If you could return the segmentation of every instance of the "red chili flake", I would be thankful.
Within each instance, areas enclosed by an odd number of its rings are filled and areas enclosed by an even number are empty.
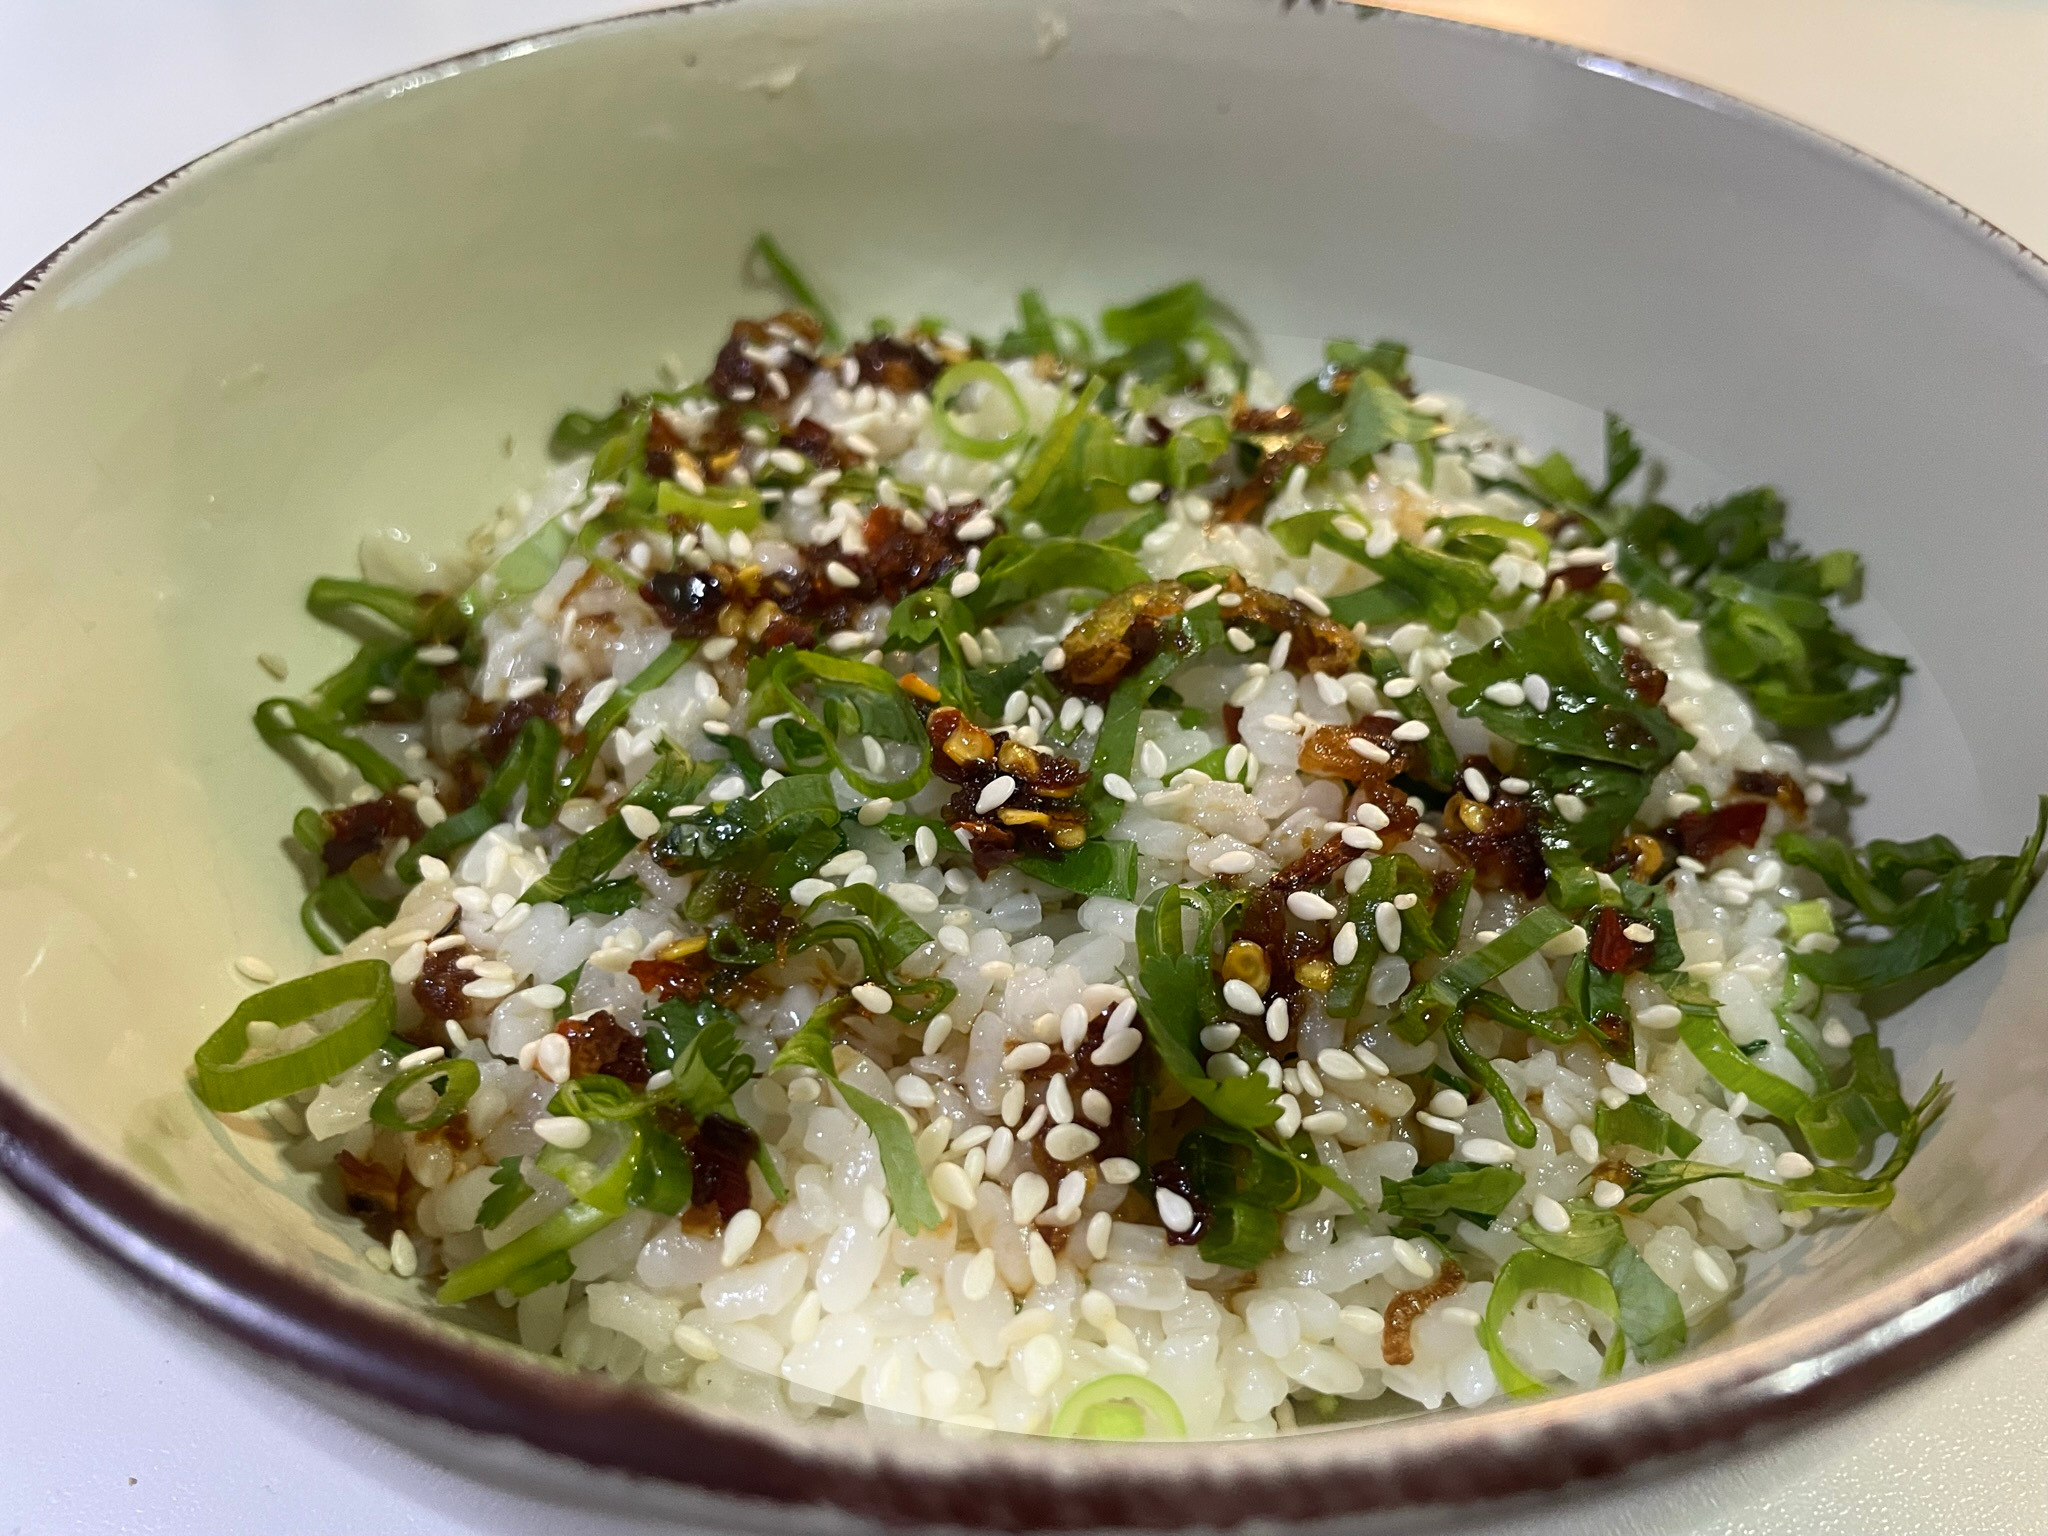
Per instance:
[[[360,1219],[376,1241],[388,1242],[395,1231],[413,1215],[424,1192],[403,1165],[395,1172],[377,1163],[357,1158],[345,1150],[337,1154],[336,1165],[342,1188],[345,1209]]]
[[[1251,435],[1264,435],[1297,431],[1303,423],[1300,411],[1290,404],[1268,409],[1250,407],[1240,399],[1233,411],[1230,422],[1231,430],[1236,433]]]
[[[571,691],[534,694],[522,699],[509,701],[497,709],[477,741],[477,750],[487,762],[497,765],[508,755],[526,723],[534,719],[552,720],[558,724],[570,717],[584,690],[577,684]]]
[[[1668,686],[1668,676],[1634,646],[1626,646],[1622,652],[1621,667],[1624,681],[1634,695],[1645,703],[1656,704],[1662,700]]]
[[[678,998],[693,1002],[701,998],[707,989],[713,965],[706,950],[700,950],[681,960],[642,960],[632,963],[628,972],[644,991],[654,995],[658,1002]]]
[[[728,600],[719,578],[708,572],[679,569],[657,573],[641,586],[639,593],[665,625],[679,637],[707,638],[716,632],[719,613]]]
[[[1703,863],[1709,863],[1735,847],[1754,847],[1768,815],[1769,804],[1762,801],[1738,801],[1722,805],[1706,812],[1689,812],[1679,817],[1675,824],[1677,836],[1685,854]]]
[[[878,336],[857,344],[851,352],[859,371],[859,382],[873,384],[900,394],[922,393],[935,381],[940,371],[940,364],[917,346],[891,336]]]
[[[714,1114],[704,1120],[689,1144],[693,1168],[692,1206],[716,1210],[721,1224],[729,1221],[752,1202],[748,1168],[755,1154],[756,1135],[748,1126]]]
[[[844,468],[860,461],[858,456],[841,450],[830,429],[814,419],[808,417],[782,430],[781,444],[801,454],[822,469]]]
[[[418,838],[424,831],[411,802],[391,793],[376,799],[323,812],[329,835],[322,848],[322,859],[328,874],[340,874],[362,858],[380,852],[386,840],[396,838]]]
[[[600,1010],[585,1018],[565,1020],[554,1030],[570,1043],[570,1077],[604,1074],[635,1086],[646,1083],[650,1076],[642,1039],[620,1026],[609,1011]]]
[[[818,332],[814,318],[796,311],[787,311],[766,323],[743,319],[735,323],[731,335],[718,354],[706,384],[719,398],[771,409],[802,392],[816,368],[816,360],[799,348],[816,343]],[[785,351],[782,362],[772,364],[757,360],[753,354],[772,351],[779,344]],[[780,373],[787,392],[776,390],[770,374]],[[770,325],[792,334],[793,338],[775,335]]]
[[[1607,576],[1610,568],[1603,564],[1586,564],[1582,565],[1568,565],[1549,575],[1546,600],[1562,593],[1586,591],[1598,586]]]
[[[1733,787],[1737,792],[1777,801],[1794,819],[1804,819],[1808,809],[1805,796],[1797,781],[1788,775],[1759,771],[1741,770],[1735,774]]]
[[[1446,804],[1440,841],[1472,865],[1480,889],[1506,889],[1534,899],[1542,894],[1548,876],[1532,802],[1525,796],[1507,795],[1498,788],[1499,776],[1493,764],[1482,756],[1467,757],[1460,768],[1477,772],[1493,787],[1489,800],[1479,801],[1458,790]],[[1465,783],[1462,770],[1456,782]]]
[[[432,1018],[446,1021],[467,1019],[472,1007],[472,1000],[463,994],[462,987],[475,978],[456,964],[465,950],[458,947],[437,952],[429,950],[418,976],[412,984],[412,993],[423,1012]]]
[[[1628,937],[1624,930],[1635,921],[1616,907],[1602,906],[1593,927],[1588,952],[1590,963],[1608,974],[1635,972],[1646,967],[1655,953],[1654,941],[1638,942]]]

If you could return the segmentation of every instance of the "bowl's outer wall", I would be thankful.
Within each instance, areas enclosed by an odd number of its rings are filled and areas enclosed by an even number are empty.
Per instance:
[[[311,575],[349,571],[363,530],[393,524],[449,546],[543,471],[546,430],[565,404],[598,405],[672,356],[701,369],[733,313],[772,302],[741,279],[742,249],[771,229],[854,318],[940,312],[992,331],[1027,284],[1074,312],[1191,274],[1211,282],[1291,359],[1325,334],[1402,335],[1424,356],[1628,416],[1724,477],[1785,487],[1802,539],[1868,556],[1873,635],[1906,639],[1920,669],[1867,771],[1866,829],[2012,846],[2045,773],[2039,427],[2048,417],[2048,298],[2033,260],[1922,190],[1784,125],[1590,68],[1569,53],[1432,23],[1211,1],[1097,0],[1052,49],[1029,0],[760,0],[623,24],[357,97],[250,138],[120,211],[13,296],[0,336],[0,445],[9,547],[0,567],[0,927],[0,1080],[172,1204],[196,1208],[252,1255],[389,1307],[405,1290],[357,1261],[347,1227],[313,1212],[253,1121],[226,1131],[198,1114],[181,1081],[192,1048],[244,992],[229,961],[252,951],[288,971],[309,959],[281,837],[306,793],[254,739],[248,711],[271,687],[255,657],[277,652],[301,689],[347,654],[299,605]],[[1445,1497],[1427,1449],[1575,1422],[1657,1426],[1666,1451],[1704,1433],[1692,1395],[1826,1347],[1875,1354],[1919,1324],[1850,1340],[1841,1327],[1946,1285],[1962,1240],[2032,1240],[2044,1178],[2041,921],[2031,915],[2013,945],[1889,1027],[1910,1083],[1946,1070],[1961,1105],[1917,1162],[1896,1206],[1776,1273],[1736,1328],[1679,1371],[1538,1408],[1379,1430],[1205,1465],[1243,1495],[1222,1516]],[[1011,1509],[1000,1523],[1217,1519],[1214,1486],[1184,1477],[1092,1511]],[[865,1463],[975,1457],[914,1436],[868,1445],[852,1430],[786,1443],[793,1458],[828,1444],[867,1508],[910,1506],[859,1488]],[[1274,1481],[1299,1460],[1354,1468],[1353,1482],[1275,1497]],[[1510,1487],[1593,1467],[1564,1454],[1501,1462]],[[679,1452],[655,1470],[729,1486],[762,1479]],[[1834,1367],[1797,1368],[1763,1395],[1790,1403]],[[917,1496],[920,1515],[972,1519],[978,1508]],[[493,1364],[524,1391],[548,1372]]]

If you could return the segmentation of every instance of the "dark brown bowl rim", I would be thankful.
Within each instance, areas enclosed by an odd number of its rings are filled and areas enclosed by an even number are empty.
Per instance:
[[[785,1506],[826,1505],[886,1523],[1033,1529],[1207,1527],[1449,1508],[1536,1494],[1733,1444],[1869,1397],[1944,1358],[2019,1312],[2048,1286],[2048,1190],[1921,1264],[1821,1317],[1587,1391],[1475,1412],[1418,1416],[1359,1431],[1183,1446],[1048,1445],[1030,1437],[966,1437],[742,1420],[704,1410],[683,1397],[581,1374],[308,1277],[229,1239],[100,1156],[10,1085],[0,1081],[0,1171],[32,1204],[120,1270],[266,1357],[379,1405],[658,1483]],[[2048,264],[1951,199],[1879,160],[1778,115],[1648,67],[1510,31],[1385,10],[1382,21],[1474,35],[1653,90],[1831,156],[1936,209],[1994,248],[2031,281],[2048,289]],[[656,25],[737,0],[696,2],[590,21],[471,51],[350,90],[255,129],[173,171],[102,215],[0,294],[0,325],[80,240],[188,174],[293,124],[595,32]]]

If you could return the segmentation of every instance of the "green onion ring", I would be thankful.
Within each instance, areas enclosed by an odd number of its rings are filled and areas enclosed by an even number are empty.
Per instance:
[[[447,1057],[421,1064],[398,1074],[379,1093],[371,1108],[370,1117],[377,1125],[397,1131],[414,1132],[428,1130],[442,1125],[463,1109],[480,1084],[480,1072],[476,1063],[464,1057]],[[429,1081],[436,1077],[447,1078],[434,1107],[418,1120],[407,1120],[399,1106],[400,1097],[408,1090],[423,1081]]]
[[[995,459],[1023,443],[1029,434],[1029,416],[1022,399],[1010,378],[996,364],[983,360],[971,360],[950,366],[934,383],[931,390],[935,429],[947,448],[966,457],[984,460]],[[960,395],[978,382],[995,389],[1014,413],[1018,426],[997,438],[981,438],[966,433],[954,423],[949,408]]]
[[[1049,1435],[1065,1438],[1132,1439],[1143,1436],[1146,1413],[1158,1423],[1168,1438],[1186,1438],[1186,1421],[1175,1399],[1156,1383],[1137,1375],[1120,1373],[1101,1376],[1080,1386],[1061,1404],[1049,1428]]]
[[[351,1067],[382,1045],[395,1023],[393,985],[387,963],[363,959],[280,984],[249,996],[195,1052],[195,1091],[206,1107],[222,1114],[240,1111],[320,1084]],[[264,1019],[285,1028],[357,998],[365,1005],[339,1027],[296,1049],[244,1063],[249,1024]]]

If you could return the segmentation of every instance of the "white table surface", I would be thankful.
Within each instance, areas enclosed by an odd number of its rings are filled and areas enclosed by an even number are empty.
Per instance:
[[[577,1536],[618,1526],[485,1490],[425,1464],[261,1380],[107,1279],[0,1196],[0,1536],[305,1533],[329,1536],[531,1532]],[[0,0],[0,282],[24,270],[117,200],[205,149],[286,111],[397,69],[623,5],[596,0]],[[1533,30],[1700,79],[1831,131],[1933,183],[2039,250],[2048,246],[2048,8],[2023,0],[1418,0],[1414,8]],[[1677,1536],[1681,1533],[1858,1536],[2048,1533],[2048,1312],[2038,1312],[1898,1395],[1729,1464],[1491,1527],[1504,1536]]]

